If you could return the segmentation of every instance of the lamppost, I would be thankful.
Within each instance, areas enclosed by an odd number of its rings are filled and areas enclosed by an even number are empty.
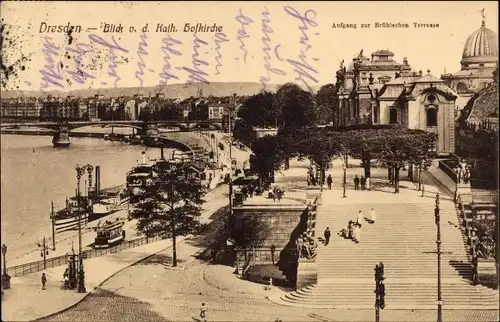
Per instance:
[[[40,249],[41,253],[41,257],[43,257],[43,261],[44,271],[46,268],[46,255],[50,254],[49,253],[48,248],[49,248],[46,242],[46,238],[44,236],[43,239],[42,243],[37,243],[37,244]]]
[[[347,197],[346,196],[346,165],[344,160],[342,164],[343,174],[343,198]]]
[[[93,166],[88,164],[80,167],[77,163],[75,170],[77,174],[77,208],[78,216],[78,232],[79,250],[78,254],[79,260],[78,285],[78,293],[86,293],[84,282],[84,274],[85,274],[83,266],[82,247],[81,221],[80,200],[80,181],[81,177],[85,174],[85,171],[87,171],[89,176],[89,185],[91,185],[91,178],[93,170]]]
[[[3,290],[4,289],[10,289],[10,279],[11,277],[7,274],[6,261],[7,246],[4,244],[3,243],[1,250],[3,257],[3,272],[1,280]]]
[[[440,210],[439,205],[440,201],[439,199],[440,195],[437,192],[435,200],[435,223],[437,227],[437,237],[436,241],[437,247],[437,261],[438,269],[437,273],[438,283],[438,288],[437,292],[438,300],[437,299],[438,311],[437,322],[442,322],[442,306],[443,302],[441,296],[441,243],[440,220]]]

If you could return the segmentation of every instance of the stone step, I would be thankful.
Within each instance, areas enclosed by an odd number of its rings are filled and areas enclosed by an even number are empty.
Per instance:
[[[286,295],[285,296],[290,299],[295,299],[306,302],[314,302],[333,301],[337,302],[354,300],[355,301],[375,301],[375,293],[357,294],[334,295],[334,293],[326,294],[310,294],[302,295],[294,292]],[[386,297],[385,295],[386,303],[391,302],[398,303],[406,301],[434,302],[437,297],[437,293],[425,293],[406,294],[404,293],[390,294],[386,292]],[[484,298],[484,294],[454,294],[456,295],[447,294],[442,296],[442,299],[447,301],[448,303],[452,302],[459,303],[457,302],[470,303],[472,301],[483,301],[483,303],[490,302],[490,303],[497,302],[498,304],[498,298],[488,297]]]
[[[289,293],[283,297],[293,301],[299,301],[302,303],[315,303],[317,304],[322,303],[326,304],[327,303],[335,304],[344,302],[351,302],[359,304],[362,303],[369,303],[373,304],[375,301],[375,295],[363,297],[351,296],[344,297],[340,296],[336,297],[331,295],[327,295],[323,297],[310,297],[312,296],[303,297],[293,293]],[[400,297],[392,296],[388,297],[386,294],[386,305],[389,303],[393,303],[401,305],[405,303],[411,304],[418,303],[436,303],[437,295],[428,296],[424,295],[420,297]],[[488,303],[491,304],[495,303],[498,304],[498,299],[491,298],[489,299],[485,299],[480,296],[469,298],[465,297],[447,298],[443,296],[442,298],[447,304],[464,305],[484,304]]]

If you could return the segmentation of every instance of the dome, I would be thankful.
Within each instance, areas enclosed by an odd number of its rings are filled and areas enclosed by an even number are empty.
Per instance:
[[[489,29],[485,25],[485,21],[483,20],[481,28],[472,33],[467,39],[465,43],[462,58],[461,64],[493,63],[498,61],[498,50],[497,37],[496,33]]]

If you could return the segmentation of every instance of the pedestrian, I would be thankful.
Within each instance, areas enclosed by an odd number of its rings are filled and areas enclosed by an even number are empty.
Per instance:
[[[332,186],[333,179],[332,178],[331,174],[329,174],[327,180],[328,189],[331,190]]]
[[[359,210],[357,216],[357,225],[361,226],[364,220],[364,218],[361,210]]]
[[[370,177],[367,177],[366,180],[366,188],[369,192],[371,188],[371,181]]]
[[[365,190],[366,188],[366,180],[364,176],[361,176],[360,182],[361,184],[361,190]]]
[[[359,190],[359,185],[360,181],[357,175],[355,175],[354,182],[355,190]]]
[[[370,219],[372,224],[375,223],[376,217],[376,212],[373,207],[372,209],[371,207],[370,214]]]
[[[475,253],[472,257],[472,275],[473,285],[477,285],[478,283],[478,259],[476,254]]]
[[[46,285],[45,287],[47,280],[45,273],[42,273],[41,280],[42,286],[42,290],[45,290],[46,289]]]
[[[347,230],[348,230],[347,238],[349,239],[353,239],[353,231],[354,227],[354,223],[351,219],[351,221],[349,221]]]
[[[354,226],[354,230],[353,235],[355,243],[359,243],[360,242],[361,226],[360,224],[355,224]]]
[[[206,321],[206,313],[207,307],[206,309],[205,303],[202,303],[200,309],[200,318],[204,320],[202,321]]]
[[[327,227],[324,233],[325,242],[325,246],[329,244],[329,242],[331,235],[331,230],[330,232],[329,227]]]

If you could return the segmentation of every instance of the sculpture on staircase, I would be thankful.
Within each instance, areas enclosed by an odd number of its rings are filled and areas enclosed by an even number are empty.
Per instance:
[[[318,246],[317,242],[314,239],[309,232],[305,232],[297,238],[296,243],[297,247],[297,251],[299,255],[299,258],[305,258],[310,259],[315,258],[316,254],[317,254],[316,250]]]

